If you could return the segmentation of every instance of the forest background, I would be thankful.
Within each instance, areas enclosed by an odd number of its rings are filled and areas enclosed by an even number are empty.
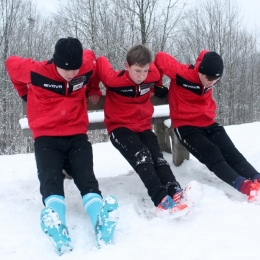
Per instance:
[[[223,77],[214,89],[214,97],[218,105],[217,120],[220,124],[227,125],[247,123],[260,121],[260,53],[259,28],[248,30],[241,8],[235,0],[199,0],[191,6],[189,0],[71,0],[67,2],[60,1],[53,12],[49,13],[40,9],[32,0],[0,0],[0,111],[0,155],[6,155],[33,152],[33,139],[23,137],[19,123],[19,119],[23,117],[22,102],[13,88],[5,69],[5,59],[11,55],[18,55],[24,57],[31,57],[36,60],[47,60],[52,58],[55,43],[59,38],[71,36],[79,38],[85,48],[91,48],[97,56],[104,55],[108,57],[115,69],[123,69],[126,52],[133,45],[139,43],[146,44],[154,54],[159,51],[165,51],[184,63],[194,63],[199,53],[203,48],[218,52],[224,58],[225,68]],[[89,136],[93,143],[107,141],[106,131],[90,131]],[[165,78],[164,83],[167,87],[170,79]]]

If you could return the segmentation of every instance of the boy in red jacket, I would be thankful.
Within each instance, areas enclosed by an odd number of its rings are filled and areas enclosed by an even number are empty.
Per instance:
[[[222,76],[224,67],[222,58],[215,52],[205,50],[200,53],[195,65],[189,64],[183,64],[179,62],[173,57],[163,52],[156,53],[155,64],[161,73],[167,75],[171,80],[169,90],[169,96],[170,116],[175,133],[181,142],[187,149],[192,154],[202,163],[204,164],[218,177],[242,193],[247,195],[249,201],[256,202],[260,202],[260,175],[236,148],[225,131],[224,127],[215,122],[216,110],[216,104],[212,96],[212,89]]]
[[[98,248],[101,242],[110,243],[114,233],[116,222],[109,222],[109,212],[116,210],[118,206],[117,201],[114,197],[109,196],[103,200],[93,169],[93,156],[91,144],[88,140],[87,132],[89,123],[87,111],[86,92],[87,86],[91,102],[97,102],[101,94],[97,83],[95,86],[96,71],[95,54],[90,50],[83,50],[82,45],[78,39],[69,37],[58,40],[55,46],[55,52],[51,60],[41,62],[15,56],[9,57],[6,62],[6,68],[12,82],[20,97],[27,101],[27,112],[28,122],[35,141],[35,155],[42,198],[45,207],[41,213],[41,225],[43,232],[49,236],[59,254],[72,250],[71,240],[66,226],[65,213],[66,209],[64,197],[64,176],[62,172],[64,166],[68,167],[69,172],[81,194],[84,207],[94,227]],[[103,225],[107,221],[107,226]]]
[[[125,70],[115,71],[107,59],[102,56],[97,59],[97,68],[99,77],[106,88],[106,95],[104,108],[105,118],[104,122],[110,135],[110,139],[112,143],[120,152],[138,174],[143,182],[148,191],[150,197],[156,207],[158,216],[176,217],[187,213],[187,204],[179,204],[174,201],[180,199],[182,191],[161,151],[158,142],[156,135],[152,131],[151,119],[154,111],[150,98],[151,88],[155,88],[155,94],[161,89],[155,86],[160,81],[160,75],[157,69],[152,62],[152,57],[149,49],[141,45],[135,45],[128,51],[125,64]]]

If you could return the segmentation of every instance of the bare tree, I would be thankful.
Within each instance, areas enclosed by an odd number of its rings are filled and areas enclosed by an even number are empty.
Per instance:
[[[248,65],[254,71],[255,69],[248,62],[246,58],[250,56],[252,51],[256,51],[255,46],[255,40],[246,32],[242,25],[242,20],[240,11],[236,3],[232,0],[207,0],[202,2],[194,8],[188,11],[187,17],[183,24],[183,34],[178,40],[178,46],[176,50],[176,54],[181,59],[187,61],[194,61],[200,51],[206,49],[218,52],[223,57],[225,65],[224,75],[214,90],[214,95],[218,105],[218,120],[223,124],[233,124],[238,122],[244,122],[248,119],[245,118],[250,108],[247,97],[248,91],[247,85],[244,85],[249,75],[247,69]],[[245,117],[241,120],[242,114]],[[236,112],[240,110],[240,115]]]
[[[25,57],[29,57],[43,59],[47,59],[47,55],[50,55],[50,48],[53,49],[51,37],[49,37],[54,31],[50,23],[39,15],[34,5],[28,1],[22,0],[0,0],[1,19],[0,28],[0,53],[1,57],[0,64],[0,80],[1,84],[0,95],[0,154],[10,154],[24,152],[30,152],[33,148],[32,140],[23,138],[19,123],[19,119],[23,116],[22,103],[13,87],[5,70],[5,60],[10,55],[17,55]]]
[[[42,13],[28,0],[0,0],[0,53],[1,57],[0,64],[0,154],[9,154],[32,151],[33,143],[31,139],[23,138],[18,121],[23,115],[20,99],[14,89],[5,71],[5,60],[10,55],[16,55],[33,58],[37,60],[46,60],[52,58],[55,41],[60,38],[70,36],[79,38],[85,47],[94,50],[97,56],[104,55],[108,57],[115,69],[122,69],[127,50],[136,43],[142,43],[147,45],[155,52],[165,50],[182,62],[194,62],[199,52],[203,49],[215,50],[223,56],[225,68],[223,77],[214,90],[214,96],[218,104],[218,121],[223,124],[229,124],[249,122],[260,119],[260,68],[259,33],[251,34],[243,28],[241,12],[234,0],[200,0],[197,5],[187,9],[190,0],[94,0],[79,0],[61,1],[56,12],[52,15]],[[94,142],[98,140],[106,140],[106,133],[90,133]]]
[[[120,0],[114,0],[115,5],[119,6],[124,13],[125,21],[127,23],[131,26],[134,26],[133,31],[135,32],[137,31],[141,34],[136,34],[137,40],[143,44],[147,44],[149,40],[149,37],[152,32],[153,28],[153,23],[155,15],[155,8],[157,0],[124,0],[118,1]],[[133,21],[132,17],[136,18]],[[141,36],[139,40],[139,35]],[[135,21],[137,20],[138,22]]]
[[[174,45],[175,40],[181,32],[181,27],[180,25],[182,20],[186,18],[184,11],[188,4],[188,0],[183,1],[179,0],[169,0],[161,2],[160,0],[156,9],[156,18],[154,22],[154,29],[152,35],[152,48],[155,53],[159,51],[164,51],[171,52]]]

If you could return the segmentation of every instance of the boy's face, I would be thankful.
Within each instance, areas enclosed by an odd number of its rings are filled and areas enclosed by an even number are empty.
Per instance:
[[[135,65],[129,66],[129,65],[126,61],[125,63],[125,67],[129,74],[129,76],[134,83],[137,84],[141,84],[147,77],[149,70],[150,64],[148,64],[144,66],[140,67],[142,66]]]
[[[216,84],[219,80],[220,78],[213,80],[208,80],[207,76],[201,73],[198,73],[199,77],[200,80],[203,86],[207,88],[210,87],[211,87]]]
[[[78,74],[79,70],[80,69],[74,70],[68,70],[62,69],[56,66],[58,74],[64,79],[68,82],[69,82]]]

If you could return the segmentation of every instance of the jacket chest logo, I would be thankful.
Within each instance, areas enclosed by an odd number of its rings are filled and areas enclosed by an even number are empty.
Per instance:
[[[46,84],[44,84],[44,87],[47,88],[53,88],[58,89],[56,88],[62,89],[62,85]]]
[[[203,87],[200,85],[190,81],[184,78],[177,74],[176,75],[176,85],[177,85],[190,91],[198,95],[202,95],[203,91]]]
[[[48,77],[47,77],[35,72],[31,72],[31,82],[33,86],[40,87],[40,88],[48,90],[61,95],[66,95],[66,89],[68,86],[68,94],[72,94],[71,93],[80,89],[86,84],[87,84],[93,72],[94,71],[89,71],[83,75],[76,78],[75,78],[67,84],[63,82],[56,81]]]
[[[130,97],[131,98],[138,97],[144,95],[149,92],[151,87],[154,87],[155,83],[149,83],[145,84],[142,84],[137,86],[133,86],[115,87],[107,87],[109,91],[111,91],[118,94],[122,96]]]

